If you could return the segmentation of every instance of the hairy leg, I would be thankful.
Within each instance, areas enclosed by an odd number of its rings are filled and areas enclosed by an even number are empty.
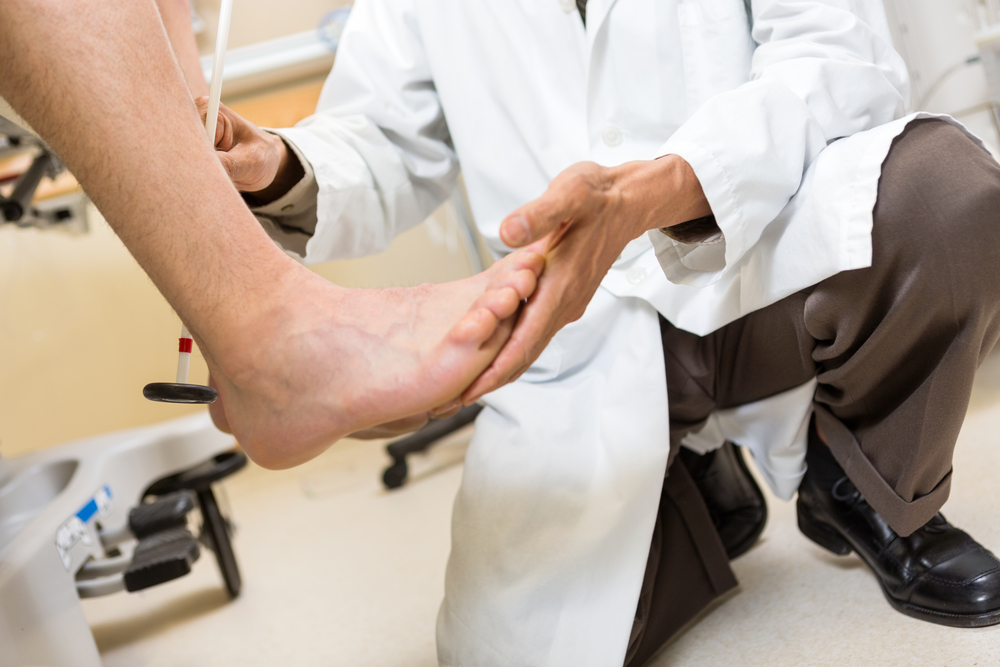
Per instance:
[[[280,252],[261,229],[229,181],[205,135],[153,0],[4,0],[0,5],[0,93],[48,142],[72,170],[122,241],[193,332],[216,380],[235,434],[251,456],[270,467],[283,467],[303,461],[346,433],[430,409],[456,398],[487,365],[509,334],[519,301],[532,291],[544,261],[536,255],[518,254],[506,265],[510,274],[484,286],[463,314],[453,312],[454,294],[445,288],[369,291],[339,289],[300,266]]]
[[[155,0],[172,49],[184,76],[184,78],[193,97],[205,96],[209,95],[209,88],[203,73],[191,22],[191,8],[189,0]]]

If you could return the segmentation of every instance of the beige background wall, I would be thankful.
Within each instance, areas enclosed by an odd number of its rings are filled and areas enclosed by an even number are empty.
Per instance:
[[[229,48],[239,47],[316,28],[321,18],[332,9],[350,5],[353,0],[293,0],[282,2],[274,0],[235,0],[231,20]],[[206,21],[207,29],[198,38],[199,47],[203,55],[211,53],[214,47],[215,28],[217,24],[220,0],[191,0],[196,12]]]
[[[174,377],[179,320],[96,211],[91,207],[91,231],[83,237],[0,224],[0,455],[12,456],[89,435],[170,419],[195,409],[146,401],[140,391],[150,381],[170,381]],[[325,264],[314,270],[340,285],[373,287],[446,281],[470,275],[470,265],[458,239],[454,218],[446,206],[426,223],[399,237],[389,250],[375,257]],[[277,12],[273,0],[241,0],[235,6],[230,47],[310,29],[327,10],[344,3],[310,0],[283,3]],[[243,115],[265,126],[289,125],[313,111],[321,80],[299,83],[250,98],[226,100]],[[207,371],[197,352],[192,361],[192,381],[205,381]],[[208,0],[196,4],[206,21],[215,19],[206,10],[219,3]]]

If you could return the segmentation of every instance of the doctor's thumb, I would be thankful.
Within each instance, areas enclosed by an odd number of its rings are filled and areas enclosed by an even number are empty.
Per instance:
[[[523,247],[548,236],[559,229],[578,216],[582,204],[586,203],[588,191],[579,187],[580,179],[563,177],[553,182],[543,195],[511,212],[502,222],[500,228],[501,239],[510,247],[518,248]]]
[[[500,229],[500,235],[503,242],[513,248],[521,248],[541,239],[559,227],[559,219],[554,217],[521,210],[510,214],[502,223]]]
[[[521,247],[531,241],[531,230],[530,225],[527,219],[523,214],[515,213],[508,217],[502,222],[500,230],[501,238],[506,245],[516,248]]]

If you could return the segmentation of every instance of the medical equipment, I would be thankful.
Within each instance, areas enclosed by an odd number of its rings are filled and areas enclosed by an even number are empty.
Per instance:
[[[351,11],[351,5],[337,8],[328,12],[321,18],[317,28],[317,34],[320,40],[326,44],[332,51],[336,51]]]
[[[161,402],[195,404],[204,404],[213,403],[218,397],[216,390],[208,386],[193,384],[188,383],[188,377],[193,340],[187,328],[183,323],[179,340],[178,363],[175,383],[149,383],[143,389],[143,396],[149,400]]]
[[[985,71],[990,99],[994,102],[1000,102],[1000,25],[996,25],[976,35],[975,39]]]
[[[64,165],[45,143],[35,135],[7,118],[0,116],[0,160],[5,166],[0,167],[0,185],[13,181],[13,186],[7,197],[0,193],[0,223],[12,223],[20,227],[51,228],[55,227],[69,231],[82,232],[87,231],[86,200],[82,192],[75,188],[71,192],[46,197],[39,202],[34,199],[44,177],[54,179],[65,171]]]
[[[394,462],[383,471],[382,481],[385,487],[390,490],[403,486],[409,473],[407,458],[411,454],[423,453],[444,437],[473,422],[484,407],[478,404],[473,404],[462,408],[459,412],[448,418],[431,421],[414,433],[386,445],[386,451]]]
[[[980,30],[974,38],[985,73],[989,98],[985,103],[973,107],[972,111],[983,109],[988,110],[999,139],[1000,137],[1000,0],[972,0],[974,15],[978,18]],[[960,117],[964,112],[953,114]]]
[[[230,541],[231,525],[220,511],[211,486],[246,465],[246,456],[234,448],[233,438],[214,429],[206,412],[156,425],[88,438],[12,459],[0,458],[0,667],[43,665],[47,667],[99,667],[102,663],[81,606],[80,598],[144,589],[187,574],[200,553],[199,544],[215,552],[229,595],[239,594],[240,578]],[[203,524],[197,541],[188,528],[188,515],[198,504]]]
[[[143,389],[144,398],[154,401],[175,403],[202,404],[213,403],[218,397],[216,390],[207,386],[188,383],[188,374],[193,341],[186,325],[182,324],[181,336],[179,340],[178,363],[175,383],[149,383]],[[210,89],[209,99],[205,122],[206,133],[210,142],[214,145],[220,104],[225,55],[227,45],[232,8],[232,0],[222,0],[220,12]]]
[[[993,103],[1000,103],[1000,0],[972,0],[974,14],[978,19],[980,30],[974,37],[985,71],[990,98]]]

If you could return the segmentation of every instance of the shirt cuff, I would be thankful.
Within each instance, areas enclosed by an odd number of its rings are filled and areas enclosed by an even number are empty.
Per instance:
[[[288,148],[295,155],[302,167],[304,173],[302,178],[283,195],[277,199],[264,205],[258,206],[250,206],[251,211],[256,214],[272,218],[294,217],[302,209],[315,205],[318,188],[314,171],[311,165],[297,146],[272,130],[264,130],[270,133],[279,136]],[[307,233],[311,234],[315,232],[315,222],[310,229],[302,229]]]
[[[670,227],[660,228],[660,232],[676,242],[687,244],[704,245],[714,245],[723,241],[724,236],[713,214],[704,217],[684,222]]]
[[[274,201],[260,206],[254,206],[249,202],[250,209],[265,231],[275,243],[301,261],[306,257],[308,244],[315,234],[317,223],[317,201],[319,190],[313,167],[296,145],[277,132],[266,130],[281,137],[285,144],[299,160],[304,173],[301,179],[283,195]]]

